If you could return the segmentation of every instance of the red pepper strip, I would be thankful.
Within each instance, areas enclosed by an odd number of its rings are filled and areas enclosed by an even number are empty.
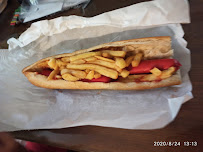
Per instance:
[[[157,59],[155,60],[144,60],[140,62],[139,66],[135,67],[129,66],[131,67],[128,67],[129,72],[130,70],[130,74],[138,74],[149,73],[151,72],[149,71],[155,67],[159,69],[160,70],[165,70],[173,66],[177,68],[175,69],[178,70],[181,65],[176,59]]]
[[[104,76],[100,76],[102,77],[96,79],[94,78],[91,80],[87,79],[83,79],[80,81],[87,82],[102,82],[107,83],[111,81],[111,78]]]
[[[49,76],[50,74],[53,70],[49,69],[43,69],[40,74],[42,75]]]

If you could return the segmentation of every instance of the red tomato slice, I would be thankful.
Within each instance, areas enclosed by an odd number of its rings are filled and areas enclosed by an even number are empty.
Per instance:
[[[178,70],[181,65],[176,59],[159,59],[155,60],[145,60],[141,61],[138,67],[132,67],[132,66],[127,69],[130,71],[130,74],[137,74],[150,73],[150,70],[154,68],[155,67],[159,69],[160,70],[165,70],[173,66],[177,68],[175,69]]]
[[[91,80],[86,79],[82,79],[81,81],[86,82],[102,82],[107,83],[111,81],[111,78],[105,76],[101,76],[101,77],[96,79],[94,78]]]
[[[43,69],[40,74],[47,76],[49,76],[52,71],[51,69]]]

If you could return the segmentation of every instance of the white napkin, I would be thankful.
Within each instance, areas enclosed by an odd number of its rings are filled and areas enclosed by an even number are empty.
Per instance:
[[[0,131],[6,131],[27,129],[58,128],[85,125],[94,125],[132,129],[152,129],[164,127],[175,118],[182,104],[192,98],[192,87],[188,75],[191,66],[190,59],[190,51],[186,48],[187,42],[183,39],[184,31],[179,23],[190,23],[188,3],[184,0],[156,0],[137,4],[127,7],[109,12],[90,18],[86,18],[74,16],[64,17],[36,22],[17,39],[12,38],[8,40],[9,46],[9,50],[5,51],[0,51],[0,100]],[[165,36],[167,35],[172,37],[172,46],[175,51],[175,58],[182,63],[181,72],[183,84],[177,86],[141,91],[124,91],[88,90],[51,90],[37,87],[30,84],[26,78],[21,72],[23,68],[45,57],[57,54],[83,49],[103,43],[113,41],[143,37],[158,36]]]

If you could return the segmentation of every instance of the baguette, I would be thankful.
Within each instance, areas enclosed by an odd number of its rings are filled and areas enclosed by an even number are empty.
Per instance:
[[[74,53],[67,53],[49,57],[42,59],[31,65],[23,69],[22,72],[33,85],[40,87],[52,89],[100,89],[123,90],[141,90],[157,88],[181,84],[181,79],[179,67],[181,65],[175,63],[174,65],[166,68],[161,66],[161,72],[156,66],[151,68],[157,68],[151,72],[137,73],[132,73],[135,71],[139,71],[139,67],[145,64],[145,62],[151,61],[158,62],[163,62],[159,60],[170,61],[166,59],[170,59],[176,62],[175,60],[171,59],[173,56],[173,51],[171,47],[171,38],[167,36],[164,37],[154,37],[135,39],[112,42],[103,44],[86,49],[73,52]],[[50,74],[43,74],[43,69],[49,69],[52,74],[57,72],[58,69],[69,72],[66,78],[63,74],[61,77],[60,73],[51,79],[50,78]],[[88,75],[84,80],[76,74],[79,70],[83,75],[82,77],[84,78],[84,71]],[[160,76],[154,75],[153,71],[158,71],[162,73]],[[135,79],[131,77],[139,77]],[[171,68],[174,71],[170,71]],[[71,80],[69,77],[70,74]],[[96,76],[96,78],[92,77]],[[62,70],[67,69],[69,70]]]

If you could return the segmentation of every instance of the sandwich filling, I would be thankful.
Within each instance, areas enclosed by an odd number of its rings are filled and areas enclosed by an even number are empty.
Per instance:
[[[34,71],[32,72],[46,76],[48,80],[63,80],[73,82],[77,81],[90,82],[102,82],[106,83],[113,82],[158,82],[164,79],[171,77],[180,68],[181,64],[175,59],[147,59],[142,52],[138,52],[114,50],[109,50],[103,49],[105,50],[96,50],[96,51],[79,54],[72,56],[68,56],[56,58],[50,58],[46,61],[40,63],[42,66]]]

